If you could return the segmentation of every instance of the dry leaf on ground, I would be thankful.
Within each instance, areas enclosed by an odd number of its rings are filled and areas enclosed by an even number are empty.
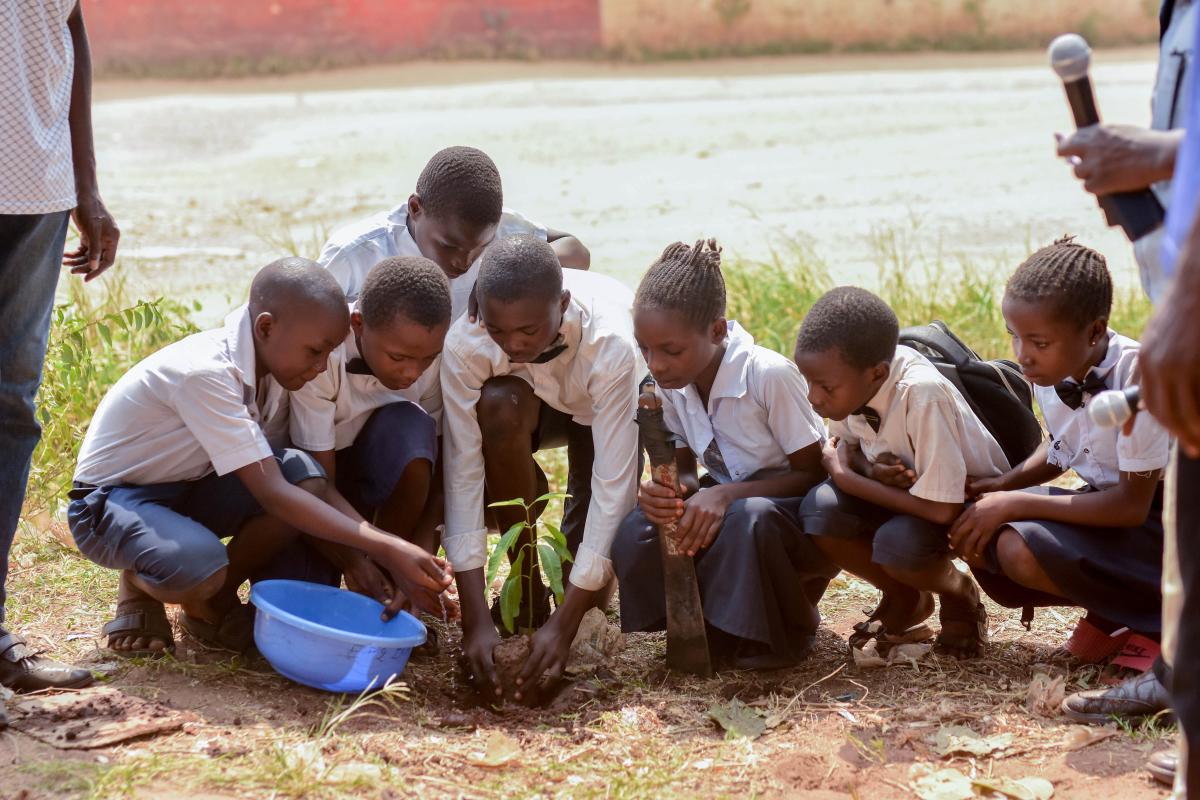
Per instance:
[[[1032,714],[1043,717],[1057,717],[1061,712],[1061,705],[1065,696],[1065,684],[1063,676],[1051,677],[1044,673],[1037,673],[1031,681],[1026,694],[1026,708]]]
[[[725,705],[713,705],[708,711],[708,715],[725,730],[727,739],[742,738],[754,739],[762,735],[767,727],[766,721],[760,712],[746,705],[735,697]]]
[[[1001,753],[1011,745],[1013,737],[1010,733],[994,734],[986,737],[963,725],[941,726],[934,736],[934,751],[943,756],[961,755],[984,756]]]
[[[1112,727],[1106,727],[1100,728],[1080,725],[1073,728],[1067,735],[1062,744],[1063,748],[1068,751],[1080,750],[1097,742],[1102,741],[1117,734],[1118,730]]]
[[[985,779],[981,778],[972,781],[975,787],[1010,800],[1050,800],[1054,793],[1053,784],[1049,781],[1039,777],[1013,778],[998,777]]]
[[[493,731],[487,738],[484,751],[471,754],[468,759],[473,765],[492,768],[500,767],[516,759],[520,752],[520,743],[515,739],[500,731]]]

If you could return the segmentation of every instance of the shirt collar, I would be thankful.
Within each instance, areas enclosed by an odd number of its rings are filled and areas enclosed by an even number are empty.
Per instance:
[[[719,366],[710,393],[710,401],[720,397],[736,398],[744,396],[748,388],[747,376],[753,352],[754,340],[751,334],[734,321],[728,321],[727,336],[725,353]]]
[[[898,382],[906,366],[913,361],[922,357],[918,352],[906,346],[898,345],[889,368],[889,374],[875,394],[865,405],[875,411],[882,418],[886,413],[895,395]]]
[[[582,341],[583,327],[590,314],[573,296],[564,312],[557,337],[547,350],[565,345],[566,349],[563,354],[572,358]]]
[[[243,384],[252,390],[251,397],[257,385],[255,344],[253,334],[253,321],[247,304],[231,312],[226,317],[224,321],[225,336],[230,357],[236,369],[240,372]]]
[[[1121,357],[1122,347],[1119,338],[1114,330],[1108,329],[1106,335],[1108,341],[1105,355],[1099,364],[1095,365],[1089,369],[1087,375],[1093,374],[1107,382],[1110,374],[1117,365]],[[1075,382],[1073,378],[1067,378],[1068,382]]]

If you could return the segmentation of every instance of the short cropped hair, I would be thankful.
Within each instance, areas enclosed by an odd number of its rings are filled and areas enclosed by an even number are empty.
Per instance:
[[[1074,237],[1066,236],[1035,252],[1019,266],[1006,285],[1005,296],[1027,302],[1051,304],[1055,313],[1083,327],[1098,320],[1110,318],[1113,300],[1113,285],[1104,255],[1074,241]]]
[[[329,271],[310,259],[295,256],[277,259],[261,269],[252,280],[248,304],[252,316],[266,312],[278,317],[298,312],[310,312],[314,306],[337,313],[346,314],[346,298],[340,285]]]
[[[721,267],[720,247],[714,239],[697,241],[692,247],[679,241],[668,246],[648,270],[638,287],[634,303],[636,309],[672,311],[681,313],[691,325],[703,329],[726,314],[726,289]]]
[[[456,146],[443,149],[435,154],[421,172],[416,185],[416,191],[425,209],[433,216],[440,219],[450,219],[479,227],[498,224],[501,218],[503,206],[503,195],[500,175],[494,161],[482,151],[471,147]]]
[[[533,235],[515,235],[498,240],[488,247],[483,256],[476,282],[477,296],[481,303],[485,297],[507,303],[526,298],[551,300],[560,296],[563,288],[563,271],[554,249],[545,241]]]
[[[899,324],[895,313],[881,298],[863,288],[844,286],[833,289],[820,298],[812,307],[804,319],[797,337],[796,353],[815,353],[837,348],[847,363],[858,369],[866,369],[881,362],[890,362],[895,355],[899,334]]]
[[[448,279],[440,268],[431,260],[417,256],[388,257],[375,265],[367,275],[358,299],[358,308],[367,327],[376,328],[386,326],[399,316],[429,328],[448,323],[451,315],[451,299]]]

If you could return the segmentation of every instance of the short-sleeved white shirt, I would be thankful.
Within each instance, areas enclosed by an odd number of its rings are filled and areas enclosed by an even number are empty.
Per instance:
[[[74,65],[74,49],[67,21],[77,0],[12,0],[0,4],[0,177],[0,214],[46,214],[75,208],[76,200],[69,119]]]
[[[417,404],[435,419],[440,433],[442,410],[440,379],[440,355],[408,389],[396,390],[387,389],[374,375],[348,371],[349,365],[357,359],[362,362],[355,335],[352,330],[344,343],[331,353],[326,371],[291,395],[291,441],[297,447],[313,452],[340,450],[351,446],[372,413],[380,407],[398,402],[409,401]]]
[[[408,228],[408,208],[406,202],[388,212],[370,217],[348,225],[336,231],[322,249],[318,262],[330,270],[343,288],[348,300],[356,300],[369,271],[381,260],[392,257],[422,255]],[[450,280],[452,313],[452,321],[466,312],[479,269],[480,256],[463,275]],[[512,210],[505,209],[496,232],[496,239],[516,235],[533,235],[545,241],[548,237],[547,229]]]
[[[708,406],[704,405],[694,384],[680,389],[662,389],[664,421],[677,440],[691,449],[713,478],[722,483],[744,481],[756,473],[785,472],[791,468],[787,456],[826,438],[825,425],[807,400],[808,386],[795,364],[784,356],[755,344],[752,336],[736,322],[729,321],[726,349],[710,391]],[[724,471],[707,456],[715,442]]]
[[[487,559],[482,438],[476,410],[483,384],[494,376],[511,375],[529,383],[535,395],[550,407],[571,415],[575,422],[591,426],[595,446],[590,501],[584,533],[571,574],[571,582],[587,591],[603,587],[613,576],[609,550],[620,522],[635,505],[638,473],[638,433],[635,421],[638,382],[646,370],[632,333],[632,291],[614,279],[597,273],[568,269],[564,271],[564,286],[573,294],[560,327],[560,342],[566,349],[545,363],[512,363],[479,322],[460,317],[451,327],[443,351],[441,375],[444,406],[446,525],[443,546],[454,568],[460,572],[482,567]]]
[[[138,363],[109,390],[96,410],[82,444],[74,480],[100,486],[126,484],[143,485],[195,480],[215,471],[220,476],[271,456],[272,448],[287,445],[289,394],[269,376],[256,381],[256,359],[250,314],[245,306],[229,315],[222,328],[194,334],[168,346]]]
[[[1170,437],[1166,430],[1148,414],[1138,414],[1131,435],[1123,436],[1121,429],[1095,426],[1086,410],[1090,397],[1085,397],[1083,406],[1074,410],[1062,402],[1054,388],[1036,386],[1035,395],[1051,437],[1047,461],[1063,470],[1072,469],[1089,485],[1099,490],[1118,485],[1120,472],[1148,472],[1165,468],[1169,459]],[[1109,389],[1124,389],[1136,383],[1134,377],[1140,343],[1109,330],[1108,347],[1104,360],[1090,371],[1104,378]]]
[[[892,453],[916,473],[916,481],[909,491],[912,495],[935,502],[960,503],[965,501],[966,479],[997,476],[1009,470],[1007,458],[993,436],[975,415],[957,388],[927,359],[915,350],[902,345],[897,347],[887,379],[867,405],[881,417],[877,433],[863,415],[855,414],[830,425],[829,433],[857,443],[872,464],[884,453]]]

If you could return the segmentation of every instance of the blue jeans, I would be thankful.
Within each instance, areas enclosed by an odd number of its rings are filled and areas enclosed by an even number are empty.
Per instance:
[[[5,592],[8,558],[23,503],[33,451],[40,437],[41,429],[36,419],[34,401],[41,379],[57,282],[64,248],[69,212],[64,211],[41,215],[0,215],[0,623],[4,621]]]

